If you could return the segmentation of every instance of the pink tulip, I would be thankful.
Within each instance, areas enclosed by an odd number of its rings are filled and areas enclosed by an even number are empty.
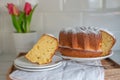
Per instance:
[[[16,15],[16,16],[19,15],[19,12],[15,5],[12,3],[8,3],[7,7],[9,12],[9,14]]]
[[[30,3],[26,2],[25,5],[24,10],[26,15],[29,15],[32,10],[32,7]]]

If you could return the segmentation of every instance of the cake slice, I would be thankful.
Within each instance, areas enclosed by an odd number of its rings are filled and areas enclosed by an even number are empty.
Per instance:
[[[102,30],[101,29],[102,37],[102,47],[101,45],[102,51],[103,51],[102,56],[108,55],[110,53],[111,49],[115,43],[116,41],[116,40],[113,35],[112,36],[109,32]]]
[[[58,40],[54,37],[47,34],[43,34],[45,35],[42,35],[40,39],[38,41],[33,47],[25,56],[28,60],[34,63],[42,64],[46,64],[51,62],[52,60],[53,54],[54,56],[56,49],[57,51],[58,45]]]

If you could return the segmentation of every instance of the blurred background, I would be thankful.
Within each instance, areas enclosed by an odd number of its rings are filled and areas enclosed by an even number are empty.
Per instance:
[[[38,5],[34,12],[33,17],[31,24],[32,31],[33,30],[37,31],[39,37],[40,36],[44,33],[49,33],[55,35],[57,38],[59,33],[59,32],[62,28],[66,27],[85,26],[93,26],[103,28],[108,30],[112,32],[115,36],[117,40],[117,42],[113,49],[115,50],[119,50],[120,48],[120,36],[119,38],[120,32],[120,0],[0,0],[0,53],[2,50],[2,53],[7,54],[15,54],[15,49],[14,45],[13,38],[12,34],[14,30],[12,23],[11,18],[7,10],[6,5],[11,2],[16,4],[17,6],[21,8],[24,5],[25,1],[28,1],[34,5],[37,3]]]

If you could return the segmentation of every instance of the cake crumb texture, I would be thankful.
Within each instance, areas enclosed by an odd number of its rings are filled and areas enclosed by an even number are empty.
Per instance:
[[[38,41],[34,46],[25,56],[28,60],[34,63],[42,64],[46,64],[51,62],[52,60],[53,54],[54,56],[56,49],[57,51],[58,45],[58,41],[55,37],[45,34],[43,35],[42,35],[40,39]]]
[[[107,32],[103,30],[101,30],[102,36],[102,52],[103,50],[102,56],[108,55],[110,53],[111,49],[115,43],[116,41],[116,39],[111,35]]]

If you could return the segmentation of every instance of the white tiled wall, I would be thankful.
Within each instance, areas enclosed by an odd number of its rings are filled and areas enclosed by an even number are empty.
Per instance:
[[[101,9],[103,4],[102,5],[103,0],[73,0],[75,1],[71,0],[64,0],[63,7],[64,5],[64,10],[67,11],[74,11],[78,12],[79,11],[89,10],[92,9],[90,10],[97,9]],[[92,3],[92,4],[91,5],[91,3]]]
[[[106,0],[106,8],[119,8],[120,6],[120,0]]]
[[[120,22],[120,0],[0,0],[0,49],[2,49],[4,53],[10,54],[8,53],[15,54],[14,45],[13,40],[12,33],[14,29],[11,22],[10,16],[5,6],[9,2],[17,3],[16,4],[20,7],[25,4],[24,3],[25,1],[29,1],[33,4],[37,3],[35,1],[39,2],[38,3],[38,5],[33,15],[32,23],[31,24],[31,28],[32,30],[36,30],[38,32],[39,36],[44,33],[50,33],[58,37],[59,32],[62,28],[66,27],[83,26],[92,26],[101,27],[109,30],[115,34],[117,41],[117,43],[114,48],[116,50],[120,49],[120,27],[119,28]]]
[[[44,23],[45,32],[51,33],[56,35],[54,36],[58,36],[58,32],[63,28],[65,27],[69,27],[81,25],[80,17],[80,13],[45,13],[44,20],[45,18],[45,25]]]

